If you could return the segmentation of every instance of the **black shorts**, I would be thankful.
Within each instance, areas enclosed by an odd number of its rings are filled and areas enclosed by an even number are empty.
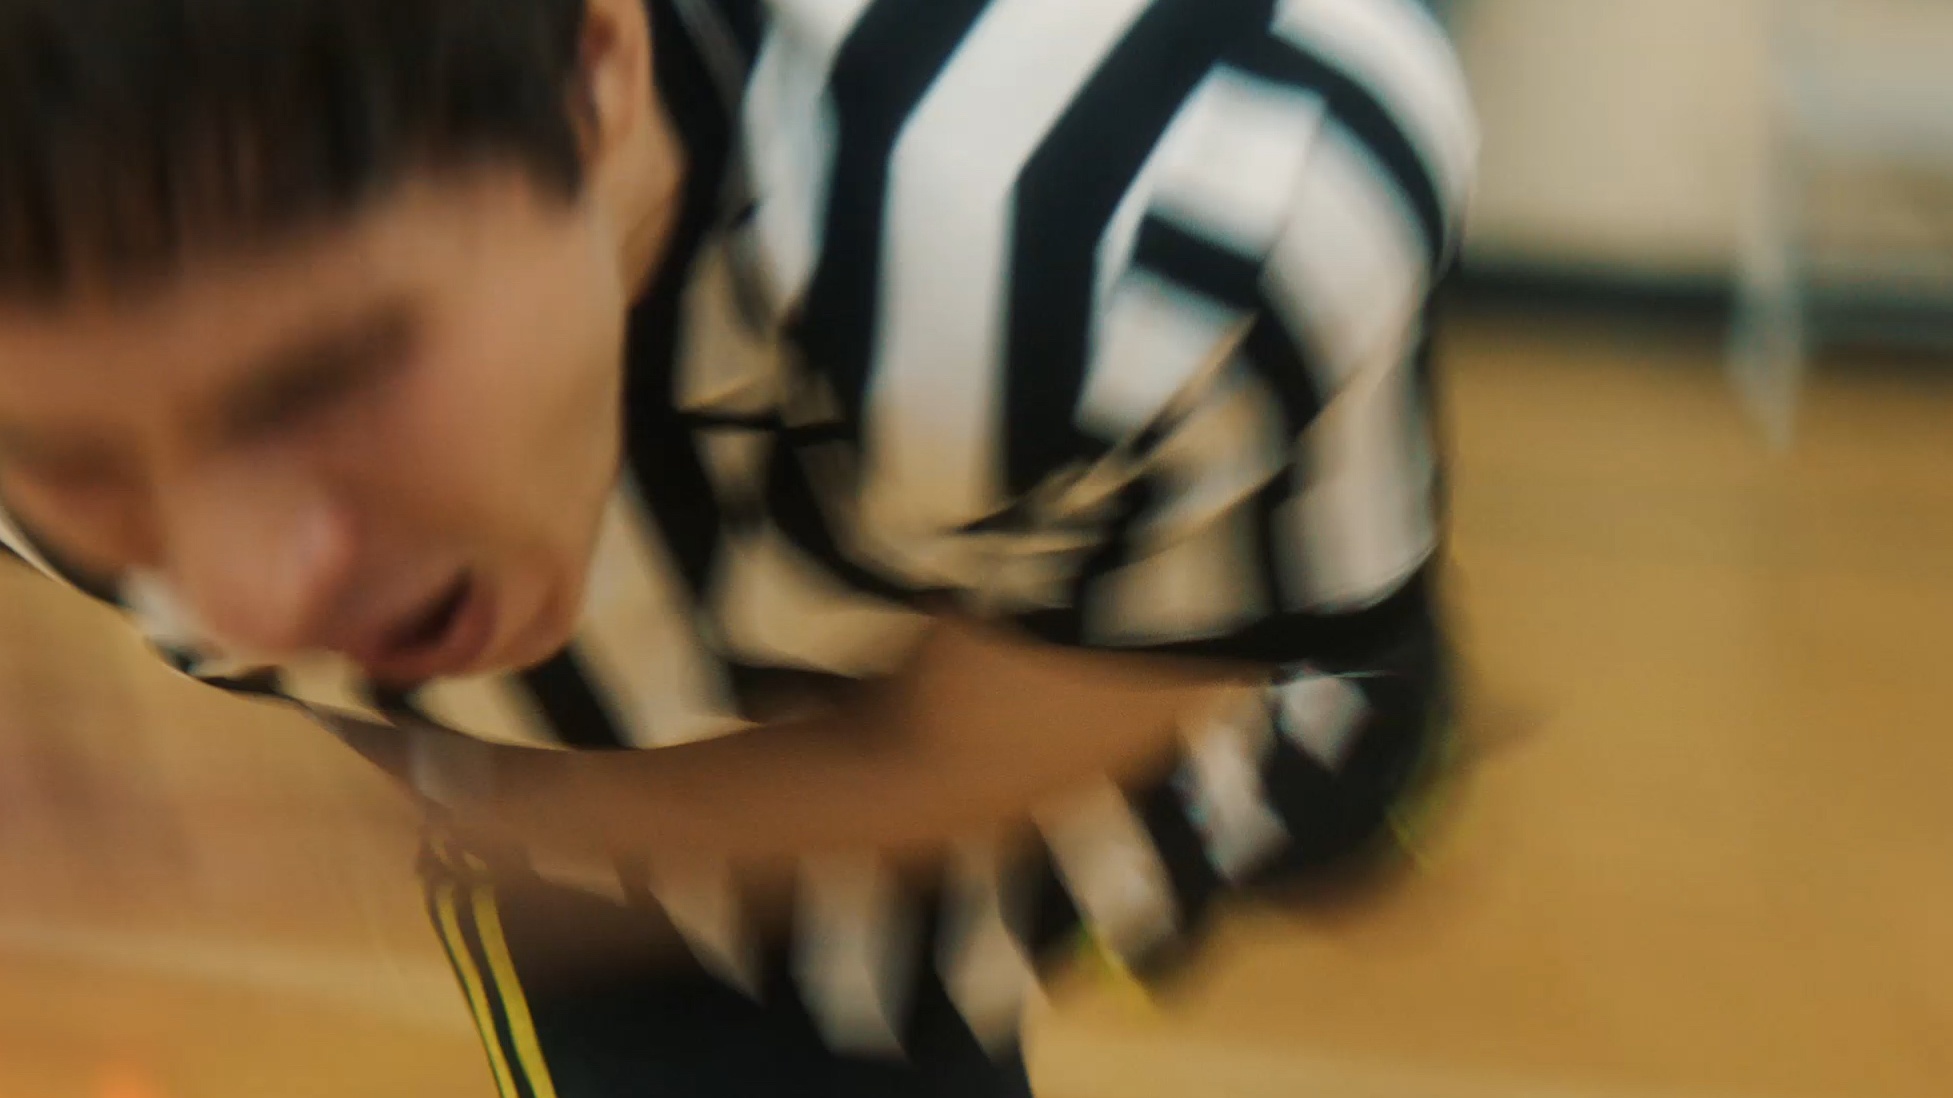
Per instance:
[[[516,859],[490,859],[460,849],[431,824],[422,862],[430,912],[478,1023],[503,1098],[1027,1098],[1032,1092],[1012,1033],[986,1047],[965,1020],[933,959],[948,933],[941,891],[925,883],[912,898],[918,910],[938,913],[916,921],[911,979],[892,1035],[903,1055],[887,1057],[836,1052],[805,1002],[788,946],[760,947],[745,990],[721,980],[696,958],[648,888],[634,889],[624,873],[618,899],[547,883]],[[1135,968],[1145,977],[1161,976],[1188,956],[1211,900],[1229,889],[1279,894],[1344,879],[1346,870],[1391,863],[1398,807],[1440,754],[1450,706],[1433,675],[1364,681],[1372,717],[1342,766],[1332,772],[1282,740],[1264,761],[1260,781],[1286,830],[1286,846],[1251,877],[1222,884],[1206,860],[1173,781],[1131,796],[1173,878],[1183,937]],[[1049,858],[1042,853],[1013,869],[1026,899],[1020,944],[1030,965],[1042,970],[1076,955],[1087,921]]]
[[[763,984],[756,997],[717,978],[684,949],[671,947],[656,912],[573,889],[526,884],[520,891],[497,888],[507,869],[490,874],[431,839],[422,864],[430,912],[475,1018],[502,1098],[1029,1098],[1031,1091],[1021,1053],[1014,1045],[998,1051],[982,1046],[937,980],[923,982],[906,1016],[902,1058],[846,1055],[830,1048],[797,991],[784,950],[762,963]],[[601,965],[563,967],[563,927],[576,926],[578,936],[603,944]]]

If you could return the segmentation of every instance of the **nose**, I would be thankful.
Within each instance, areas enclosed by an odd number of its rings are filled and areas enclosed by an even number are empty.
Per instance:
[[[353,526],[344,508],[324,485],[270,463],[239,462],[201,471],[173,487],[162,502],[167,533],[168,572],[173,586],[220,642],[260,657],[286,656],[319,646],[331,624],[331,609],[348,581],[355,554]]]

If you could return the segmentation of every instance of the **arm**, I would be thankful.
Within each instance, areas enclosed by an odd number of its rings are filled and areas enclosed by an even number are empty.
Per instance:
[[[406,730],[340,722],[338,731],[354,748],[393,772],[442,789],[439,798],[465,832],[548,852],[555,859],[598,861],[619,857],[674,871],[701,864],[772,865],[822,853],[880,854],[898,861],[930,862],[972,835],[1025,824],[1050,800],[1108,775],[1137,784],[1171,767],[1182,717],[1229,687],[1240,689],[1253,672],[1222,663],[1065,650],[998,627],[947,619],[934,629],[907,667],[892,680],[864,688],[839,707],[817,716],[717,740],[649,752],[567,753],[484,743],[430,727]]]
[[[1006,523],[982,534],[1010,553],[1076,555],[993,569],[999,589],[971,593],[985,616],[1010,619],[1044,643],[949,623],[903,676],[828,717],[712,743],[627,756],[558,757],[415,734],[423,770],[476,773],[449,798],[457,813],[487,829],[590,853],[619,848],[665,864],[718,856],[759,861],[845,849],[923,856],[970,831],[1019,825],[1055,794],[1113,776],[1143,810],[1179,797],[1199,828],[1238,787],[1267,802],[1256,817],[1291,841],[1289,866],[1313,864],[1375,828],[1441,695],[1438,634],[1429,586],[1438,548],[1437,459],[1425,348],[1432,289],[1452,256],[1470,172],[1471,127],[1460,81],[1435,30],[1398,12],[1376,26],[1358,4],[1294,6],[1294,19],[1349,17],[1356,77],[1326,76],[1305,47],[1312,29],[1284,25],[1237,58],[1253,93],[1223,94],[1188,124],[1211,127],[1182,160],[1162,165],[1129,258],[1118,256],[1074,426],[1106,446],[1087,469],[1055,470]],[[1252,681],[1260,692],[1229,721],[1187,720],[1215,691]],[[1231,882],[1252,877],[1275,853],[1263,842],[1232,858],[1211,834],[1207,854]],[[1203,762],[1180,741],[1185,726],[1230,746],[1231,759]],[[356,736],[375,755],[395,752],[384,736]],[[1161,794],[1158,779],[1178,769],[1193,779]]]

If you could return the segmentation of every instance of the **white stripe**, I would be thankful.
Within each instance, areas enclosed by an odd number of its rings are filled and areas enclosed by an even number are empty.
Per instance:
[[[1088,629],[1092,637],[1125,644],[1219,636],[1255,620],[1273,606],[1277,593],[1265,591],[1259,576],[1259,526],[1246,504],[1288,465],[1290,450],[1265,382],[1236,366],[1216,377],[1207,394],[1155,454],[1167,497],[1132,534],[1138,558],[1094,587],[1087,608]]]
[[[531,872],[547,883],[608,901],[622,907],[629,906],[631,900],[619,865],[613,859],[572,856],[547,846],[535,845],[524,849]]]
[[[1135,533],[1143,542],[1169,543],[1204,529],[1225,514],[1236,510],[1290,464],[1291,442],[1285,437],[1273,394],[1264,380],[1233,362],[1223,370],[1154,455],[1169,488],[1167,498],[1155,506]]]
[[[756,204],[755,227],[766,288],[777,316],[786,314],[804,296],[822,249],[836,141],[836,113],[828,85],[836,53],[871,0],[802,0],[778,12],[761,47],[744,103],[745,154],[753,175]]]
[[[1197,227],[1213,224],[1238,224],[1231,242],[1248,254],[1265,255],[1287,212],[1286,203],[1310,137],[1321,121],[1320,102],[1275,88],[1249,87],[1250,78],[1218,68],[1182,103],[1116,209],[1098,249],[1093,316],[1106,317],[1114,295],[1130,271],[1138,234],[1146,215],[1154,210],[1163,189],[1183,196],[1163,203],[1162,210]],[[1201,198],[1199,191],[1214,189],[1171,182],[1175,176],[1221,173],[1236,160],[1224,153],[1211,164],[1197,164],[1205,149],[1241,144],[1248,141],[1256,159],[1285,158],[1290,142],[1299,162],[1289,170],[1276,170],[1264,178],[1234,180],[1263,197],[1260,202],[1251,201],[1237,208],[1265,208],[1268,194],[1280,185],[1283,210],[1244,218],[1232,201],[1218,203]],[[1319,106],[1310,120],[1293,116],[1313,102]],[[1237,124],[1235,104],[1245,104],[1246,108]],[[1216,207],[1213,217],[1198,212],[1200,207]]]
[[[915,966],[914,950],[916,927],[892,875],[870,859],[836,859],[808,863],[802,874],[803,905],[796,935],[794,970],[811,1014],[831,1047],[850,1053],[901,1054],[900,1035]]]
[[[1369,709],[1368,703],[1361,691],[1340,677],[1312,671],[1292,681],[1274,686],[1281,708],[1283,734],[1330,770],[1339,770],[1345,762]]]
[[[389,723],[388,718],[368,701],[364,689],[367,682],[350,660],[334,654],[314,653],[290,659],[281,665],[281,694],[316,710],[322,709],[372,722]]]
[[[714,426],[697,430],[694,435],[704,465],[709,470],[716,497],[722,500],[750,499],[764,487],[763,476],[777,441],[777,434],[770,429]]]
[[[1462,70],[1442,28],[1414,0],[1284,0],[1276,16],[1276,32],[1330,56],[1375,94],[1419,148],[1432,171],[1455,232],[1474,183],[1478,150],[1478,130]]]
[[[983,561],[968,589],[971,609],[984,617],[1006,617],[1068,606],[1080,571],[1101,538],[1095,532],[1058,526],[1050,531],[1025,534],[1006,533],[971,536],[972,558]]]
[[[696,741],[742,728],[719,664],[702,646],[692,620],[694,611],[663,543],[652,526],[632,481],[624,478],[605,517],[592,567],[577,644],[595,686],[606,694],[625,725],[624,732],[632,746],[650,748]]]
[[[45,559],[5,507],[0,504],[0,540],[32,566],[50,578],[72,589],[73,585]]]
[[[994,511],[1001,487],[999,411],[1002,341],[1016,180],[1050,129],[1146,5],[1146,0],[1113,0],[1084,4],[1054,4],[1046,0],[1000,0],[988,8],[910,121],[891,159],[882,318],[865,428],[871,465],[864,495],[865,521],[895,533],[904,559],[889,562],[918,579],[967,581],[954,540],[931,537]]]
[[[684,411],[751,416],[773,412],[779,408],[784,381],[779,342],[751,329],[737,310],[730,260],[724,247],[712,247],[699,257],[697,269],[686,291],[680,345],[676,355],[678,376],[674,386],[675,402]]]
[[[1160,547],[1140,546],[1138,559],[1095,584],[1086,601],[1086,633],[1092,642],[1113,645],[1140,645],[1221,637],[1254,622],[1267,608],[1256,576],[1255,525],[1246,511],[1238,511],[1212,521],[1206,528]]]
[[[1222,66],[1209,75],[1196,90],[1183,117],[1167,135],[1157,188],[1155,210],[1246,256],[1261,257],[1269,253],[1288,218],[1290,202],[1325,109],[1319,95],[1263,81]]]
[[[1241,510],[1214,521],[1201,531],[1158,548],[1141,548],[1139,559],[1096,584],[1087,601],[1087,633],[1093,642],[1116,645],[1154,644],[1224,636],[1255,621],[1267,608],[1256,577],[1255,526],[1249,514]]]
[[[523,746],[560,746],[546,717],[538,710],[528,692],[507,676],[496,675],[477,678],[438,680],[416,694],[417,701],[427,715],[445,727],[477,739]]]
[[[833,577],[792,546],[770,522],[752,534],[736,534],[722,551],[720,579],[710,602],[728,652],[754,662],[833,672],[858,677],[890,672],[920,636],[927,621],[921,614],[859,592]]]
[[[1432,497],[1435,470],[1432,445],[1413,391],[1408,336],[1334,400],[1302,442],[1302,464],[1313,473],[1304,491],[1287,505],[1278,522],[1289,529],[1299,552],[1283,559],[1289,583],[1311,609],[1346,612],[1372,605],[1396,591],[1435,551],[1437,536]]]
[[[1196,106],[1200,98],[1197,93],[1182,103],[1143,164],[1116,208],[1098,248],[1094,298],[1094,318],[1103,318],[1108,311],[1114,294],[1128,274],[1136,248],[1138,234],[1146,215],[1152,208],[1159,178],[1171,150],[1190,139],[1190,133],[1201,128],[1201,113]]]
[[[1210,863],[1227,881],[1239,881],[1275,855],[1288,841],[1287,829],[1270,804],[1263,781],[1263,765],[1274,740],[1267,705],[1260,691],[1206,714],[1188,733],[1189,756],[1183,786],[1198,830],[1202,835]]]
[[[1121,280],[1100,320],[1100,333],[1081,395],[1077,419],[1081,427],[1114,444],[1124,442],[1150,424],[1206,374],[1218,369],[1243,335],[1243,315],[1145,271],[1133,270]]]
[[[1024,1010],[1036,987],[1035,969],[1013,930],[1022,924],[1018,890],[1010,889],[996,845],[983,843],[961,850],[951,861],[945,906],[945,923],[937,961],[948,994],[979,1040],[992,1051],[1002,1051],[1018,1041]]]
[[[153,644],[201,653],[213,647],[208,634],[159,573],[138,570],[132,573],[124,586],[123,594],[132,616],[147,639]],[[205,665],[217,662],[207,657],[195,670],[205,675]]]
[[[1135,961],[1176,934],[1178,917],[1168,874],[1143,825],[1117,787],[1108,782],[1057,804],[1053,810],[1039,814],[1039,823],[1059,872],[1093,934],[1124,960]]]
[[[1093,305],[1094,347],[1102,346],[1105,336],[1106,317],[1113,307],[1114,298],[1130,274],[1139,232],[1151,207],[1163,149],[1169,145],[1189,109],[1184,103],[1162,141],[1148,157],[1113,213],[1097,251]]]
[[[1399,352],[1424,302],[1429,284],[1423,246],[1393,185],[1368,153],[1338,127],[1327,127],[1321,133],[1297,192],[1288,230],[1277,243],[1265,276],[1269,295],[1288,327],[1312,344],[1314,361],[1326,376],[1317,379],[1324,391],[1333,394],[1357,369]]]

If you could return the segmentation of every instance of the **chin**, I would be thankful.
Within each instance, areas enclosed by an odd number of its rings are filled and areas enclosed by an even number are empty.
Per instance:
[[[552,659],[571,643],[577,632],[580,617],[569,609],[581,604],[579,599],[571,599],[559,584],[542,596],[534,612],[515,628],[490,657],[491,665],[479,673],[518,672],[530,670]]]

